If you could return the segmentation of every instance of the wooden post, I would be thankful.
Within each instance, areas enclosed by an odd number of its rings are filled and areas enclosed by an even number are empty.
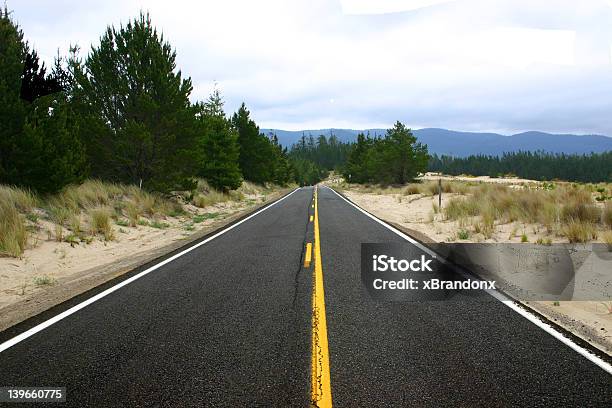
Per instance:
[[[439,193],[439,210],[441,211],[442,192],[442,181],[443,180],[439,179],[438,187]]]

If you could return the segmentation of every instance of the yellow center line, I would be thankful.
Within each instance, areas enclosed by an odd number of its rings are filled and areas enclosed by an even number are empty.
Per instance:
[[[312,366],[311,389],[311,404],[317,408],[332,407],[329,355],[324,294],[323,275],[319,233],[318,202],[318,190],[315,186],[314,199],[314,255],[315,265],[313,279],[312,312]]]

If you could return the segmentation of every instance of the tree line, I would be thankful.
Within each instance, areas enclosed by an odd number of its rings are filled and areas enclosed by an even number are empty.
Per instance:
[[[398,121],[383,137],[370,137],[369,135],[359,134],[356,143],[352,145],[346,163],[343,167],[342,173],[346,180],[353,183],[360,183],[371,182],[385,184],[402,184],[412,181],[421,173],[426,171],[429,157],[427,146],[420,143],[410,130],[405,125]]]
[[[612,152],[595,153],[579,155],[575,154],[565,154],[528,151],[505,153],[501,156],[475,155],[463,158],[457,158],[443,155],[439,156],[434,154],[429,161],[429,170],[452,175],[468,174],[475,175],[487,175],[493,177],[498,177],[508,174],[512,174],[524,178],[538,180],[552,180],[556,179],[568,181],[583,182],[610,182],[612,178]]]
[[[44,193],[52,193],[71,183],[78,183],[88,177],[139,185],[146,189],[164,192],[194,188],[198,177],[206,179],[213,187],[223,190],[235,189],[245,180],[261,183],[271,182],[283,185],[303,179],[304,163],[291,160],[287,149],[279,145],[276,137],[267,137],[261,133],[244,103],[232,116],[226,115],[222,98],[217,88],[206,101],[191,102],[192,81],[177,68],[175,51],[153,25],[146,13],[117,28],[110,25],[85,58],[80,58],[78,46],[71,47],[69,55],[64,58],[58,54],[52,69],[48,70],[25,39],[22,31],[5,6],[0,12],[0,183],[23,186]]]
[[[307,138],[304,134],[297,143],[293,144],[289,152],[289,157],[294,165],[297,169],[298,181],[299,185],[311,185],[325,178],[331,170],[339,171],[341,167],[345,162],[351,149],[351,144],[340,141],[333,133],[328,138],[324,135],[319,135],[316,139],[310,134]]]

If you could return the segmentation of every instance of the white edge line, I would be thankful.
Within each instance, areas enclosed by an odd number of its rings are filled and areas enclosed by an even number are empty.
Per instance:
[[[608,374],[612,374],[612,365],[608,363],[599,357],[583,347],[575,343],[553,327],[542,320],[522,307],[502,293],[495,290],[485,289],[487,293],[496,299],[552,336],[607,372]],[[443,262],[448,263],[445,259],[420,243],[394,227],[386,223],[348,200],[332,188],[324,186],[332,191],[338,196],[365,215],[377,222],[427,253],[437,258]],[[468,275],[460,271],[459,272],[466,276]]]
[[[0,345],[0,353],[52,325],[69,316],[125,286],[186,254],[231,230],[284,200],[301,188],[296,188],[295,190],[269,205],[261,209],[204,240],[176,254],[153,266],[119,283],[76,305],[53,317],[6,341]]]

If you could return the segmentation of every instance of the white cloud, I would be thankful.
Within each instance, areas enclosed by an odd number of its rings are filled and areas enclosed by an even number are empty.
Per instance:
[[[148,9],[153,20],[177,50],[179,67],[194,80],[193,99],[205,99],[217,80],[225,97],[228,111],[234,110],[244,100],[262,127],[376,127],[402,120],[414,126],[435,126],[475,130],[528,130],[575,131],[612,134],[612,124],[602,112],[612,112],[612,80],[611,75],[612,11],[607,0],[493,0],[413,1],[243,0],[172,2],[164,0],[110,0],[97,6],[76,0],[61,0],[51,3],[41,0],[23,0],[9,5],[40,54],[51,60],[58,46],[64,52],[70,43],[78,42],[86,52],[97,41],[107,24],[118,24]]]
[[[411,11],[440,4],[447,3],[455,0],[378,0],[374,1],[370,0],[340,0],[342,5],[342,9],[345,14],[382,14],[406,11]]]

